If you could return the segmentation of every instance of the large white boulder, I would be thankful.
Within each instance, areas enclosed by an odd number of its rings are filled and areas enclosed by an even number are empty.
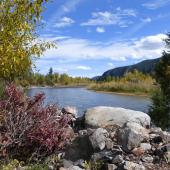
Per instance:
[[[98,127],[103,127],[111,125],[116,125],[121,127],[125,125],[124,124],[128,122],[132,122],[137,123],[144,127],[149,127],[150,125],[150,118],[147,114],[143,112],[137,111],[121,108],[115,107],[111,107],[99,106],[97,107],[91,108],[86,111],[85,116],[85,120],[86,124],[91,126]]]

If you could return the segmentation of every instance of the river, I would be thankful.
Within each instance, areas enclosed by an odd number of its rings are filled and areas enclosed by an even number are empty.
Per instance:
[[[33,88],[28,90],[27,95],[29,96],[33,96],[37,93],[41,92],[45,93],[46,98],[44,104],[48,104],[52,103],[56,104],[60,107],[69,106],[74,106],[78,109],[79,115],[79,117],[83,115],[85,110],[88,108],[96,106],[106,106],[121,107],[134,110],[147,112],[150,104],[151,104],[150,100],[146,97],[136,96],[129,96],[116,94],[112,94],[100,93],[88,90],[85,88]]]

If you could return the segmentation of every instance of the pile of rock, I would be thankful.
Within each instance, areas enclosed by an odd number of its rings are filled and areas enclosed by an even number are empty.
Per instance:
[[[73,170],[89,169],[114,170],[155,170],[153,169],[162,170],[170,170],[170,133],[161,130],[161,128],[150,128],[150,117],[146,114],[142,112],[134,111],[121,108],[105,107],[97,107],[86,110],[88,111],[85,114],[85,119],[86,129],[79,130],[77,136],[71,145],[66,149],[65,154],[64,164],[62,169]]]

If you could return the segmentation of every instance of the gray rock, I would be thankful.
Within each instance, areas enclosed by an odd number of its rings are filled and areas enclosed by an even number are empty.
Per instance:
[[[78,114],[77,108],[76,110],[76,107],[72,106],[67,106],[62,109],[69,114],[72,114],[76,119],[78,117],[77,113]]]
[[[126,123],[126,127],[127,127],[131,129],[132,129],[138,133],[144,137],[142,138],[149,139],[149,130],[145,128],[139,124],[135,122],[128,122]]]
[[[111,125],[116,125],[122,127],[125,123],[130,122],[135,122],[139,124],[144,127],[149,127],[150,125],[150,117],[145,113],[122,108],[110,107],[99,106],[97,107],[91,108],[86,111],[85,116],[85,123],[88,125],[96,127],[103,127]]]
[[[170,163],[170,151],[169,151],[167,152],[166,152],[165,156],[166,158],[168,163]]]
[[[78,160],[75,162],[74,163],[75,167],[76,166],[84,167],[84,162],[86,162],[82,159]]]
[[[101,160],[104,156],[103,154],[99,153],[94,153],[91,157],[92,160],[95,161]]]
[[[83,170],[83,169],[77,166],[72,166],[67,169],[68,170]]]
[[[170,133],[165,131],[162,131],[160,134],[160,135],[162,138],[164,142],[169,143],[170,143]]]
[[[87,128],[87,132],[89,136],[93,134],[96,129]]]
[[[140,147],[145,151],[151,150],[151,146],[152,147],[150,143],[142,143],[141,142]]]
[[[91,143],[88,136],[79,136],[70,144],[72,145],[68,145],[68,146],[65,150],[65,159],[73,161],[73,162],[76,161],[80,159],[88,160],[90,158],[94,151]]]
[[[130,161],[126,161],[124,165],[124,169],[127,170],[145,170],[145,167],[142,165],[140,165],[136,163]]]
[[[153,157],[149,155],[145,156],[143,156],[142,159],[143,162],[152,163],[153,161]]]
[[[79,135],[84,136],[82,135],[87,135],[88,134],[87,130],[79,130],[79,133],[78,131]]]
[[[112,140],[109,138],[107,138],[106,141],[106,147],[108,150],[112,149],[114,144]]]
[[[73,166],[73,162],[65,159],[63,159],[63,162],[64,168],[68,168],[72,166]]]
[[[150,133],[156,134],[160,134],[162,131],[162,129],[158,127],[154,127],[156,128],[151,128],[150,131]]]
[[[143,127],[139,124],[134,122],[129,122],[125,124],[125,127],[119,129],[117,135],[118,135],[117,138],[119,144],[122,145],[123,149],[128,152],[134,149],[135,148],[137,148],[144,139],[149,139],[149,130]]]
[[[72,127],[68,127],[64,128],[64,134],[72,139],[76,136],[75,135],[74,131]]]
[[[170,143],[165,145],[164,145],[159,148],[160,149],[164,151],[165,152],[170,152]]]
[[[59,170],[68,170],[63,167],[60,167]]]
[[[121,155],[117,155],[114,159],[113,157],[112,163],[117,164],[122,164],[124,161],[123,157]]]
[[[103,128],[99,128],[95,130],[95,131],[89,138],[91,142],[94,149],[100,148],[98,149],[103,150],[105,148],[106,144],[107,137],[109,136],[108,132],[104,129]]]
[[[94,153],[91,157],[92,160],[94,161],[103,160],[101,161],[107,160],[112,161],[113,159],[114,153],[113,155],[112,151],[106,151],[104,150],[97,153]]]
[[[117,166],[113,164],[108,164],[108,170],[116,170],[117,168]]]

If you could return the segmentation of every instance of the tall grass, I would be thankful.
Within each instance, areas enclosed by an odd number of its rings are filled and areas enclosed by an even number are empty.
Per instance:
[[[143,73],[135,72],[133,73],[129,73],[123,77],[121,78],[116,78],[118,79],[112,78],[109,82],[105,81],[93,83],[88,86],[89,89],[97,91],[115,92],[124,93],[144,94],[148,94],[147,95],[153,92],[154,89],[156,88],[154,79],[151,76],[142,74]]]

